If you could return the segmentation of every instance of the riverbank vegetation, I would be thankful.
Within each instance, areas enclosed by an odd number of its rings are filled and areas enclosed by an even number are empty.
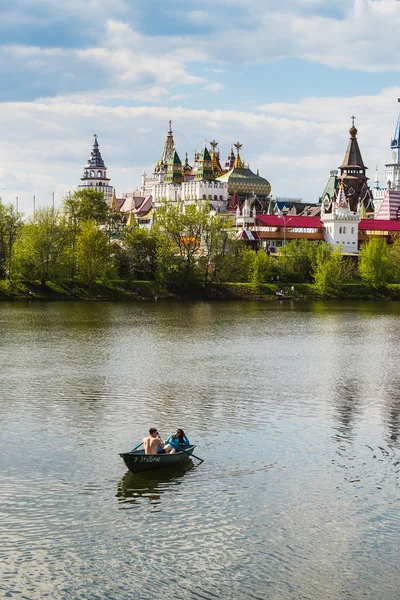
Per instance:
[[[68,298],[129,299],[172,298],[198,299],[203,298],[227,299],[262,298],[282,297],[311,298],[400,298],[400,239],[388,246],[384,238],[373,238],[362,246],[358,258],[343,255],[340,249],[323,242],[318,243],[305,240],[290,241],[276,254],[268,254],[263,248],[257,251],[248,247],[245,242],[237,240],[230,220],[218,215],[210,216],[209,205],[183,207],[174,203],[165,204],[158,210],[155,226],[151,229],[121,226],[119,214],[110,212],[102,194],[92,190],[81,190],[65,199],[63,209],[42,208],[24,222],[14,208],[0,203],[0,298],[25,298],[64,299]]]

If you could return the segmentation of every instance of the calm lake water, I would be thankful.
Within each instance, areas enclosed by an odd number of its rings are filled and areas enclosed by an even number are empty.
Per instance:
[[[142,600],[169,595],[175,599],[289,600],[396,599],[400,597],[399,543],[400,421],[400,303],[235,303],[159,304],[102,303],[0,304],[0,598]],[[150,426],[156,426],[165,437],[178,426],[183,427],[205,463],[195,467],[189,460],[176,470],[134,476],[128,474],[118,455],[140,441]]]

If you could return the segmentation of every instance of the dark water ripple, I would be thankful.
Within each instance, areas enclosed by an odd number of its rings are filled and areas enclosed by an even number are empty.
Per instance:
[[[400,580],[398,569],[400,450],[400,392],[399,359],[400,307],[394,304],[365,303],[355,304],[323,303],[287,305],[242,304],[150,305],[78,304],[0,304],[0,597],[17,598],[146,600],[162,593],[178,599],[324,599],[399,598]],[[205,463],[198,467],[189,460],[175,469],[133,476],[122,466],[117,453],[131,447],[153,423],[166,435],[179,424],[188,431]]]

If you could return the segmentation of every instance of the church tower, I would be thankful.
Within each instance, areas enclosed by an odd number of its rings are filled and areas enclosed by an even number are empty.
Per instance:
[[[350,211],[356,212],[358,204],[361,202],[367,210],[372,206],[372,194],[368,186],[368,178],[366,174],[367,167],[364,164],[359,147],[357,137],[358,132],[354,124],[355,117],[352,117],[352,126],[349,131],[350,138],[343,163],[340,167],[340,172],[339,181],[343,184]]]
[[[90,156],[84,170],[84,174],[81,180],[83,183],[79,185],[79,188],[84,188],[95,189],[103,193],[105,199],[109,205],[112,201],[113,195],[113,187],[109,184],[110,180],[107,176],[107,168],[101,155],[98,142],[97,136],[95,133],[93,147]]]

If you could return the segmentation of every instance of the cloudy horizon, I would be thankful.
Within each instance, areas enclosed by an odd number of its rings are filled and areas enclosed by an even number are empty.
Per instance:
[[[394,133],[399,106],[400,85],[396,85],[400,64],[395,60],[400,19],[400,3],[395,0],[336,0],[335,4],[319,0],[284,0],[278,4],[269,0],[204,0],[200,6],[192,0],[91,0],[58,5],[47,0],[2,0],[0,27],[1,43],[0,198],[13,203],[18,195],[20,211],[32,212],[32,196],[36,195],[36,205],[50,205],[54,191],[57,205],[68,191],[77,187],[91,149],[94,133],[98,134],[100,148],[117,195],[137,188],[143,170],[150,172],[161,154],[170,118],[178,153],[183,161],[186,151],[192,164],[194,150],[200,150],[204,140],[217,139],[223,162],[232,144],[238,140],[243,144],[242,159],[271,182],[273,196],[301,197],[305,202],[317,202],[331,170],[340,166],[348,143],[351,115],[355,114],[361,151],[372,181],[378,164],[380,180],[384,183],[384,164],[390,161],[390,140]]]

